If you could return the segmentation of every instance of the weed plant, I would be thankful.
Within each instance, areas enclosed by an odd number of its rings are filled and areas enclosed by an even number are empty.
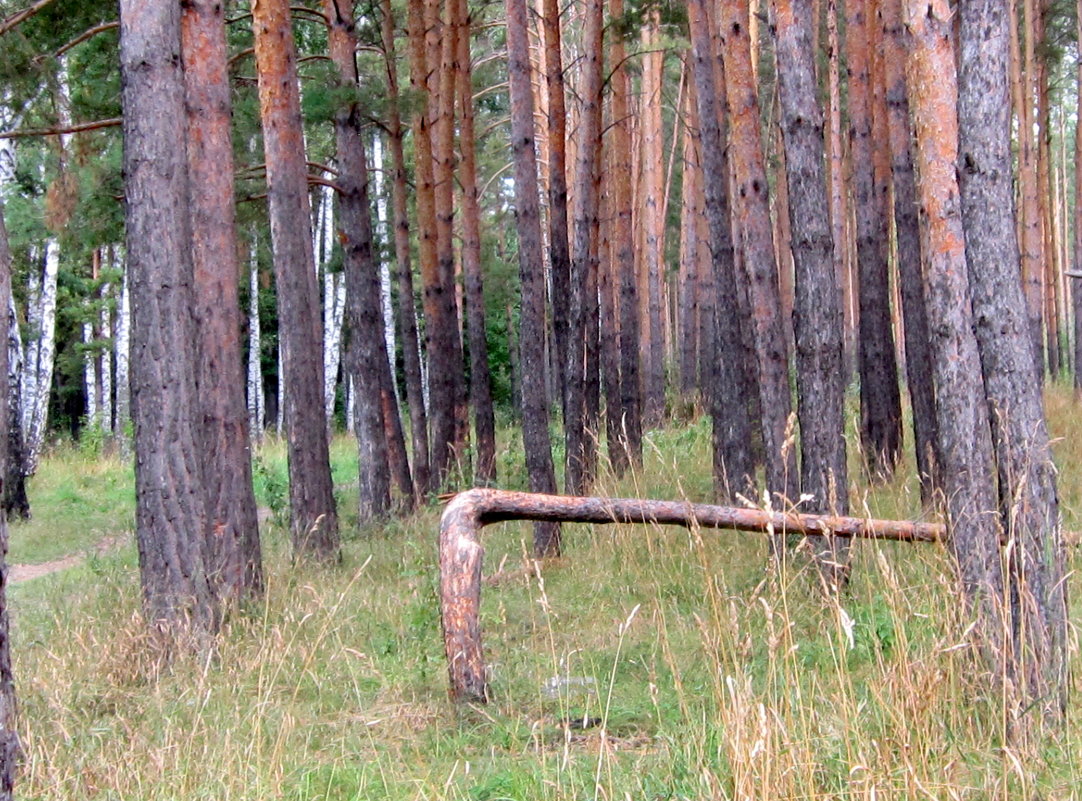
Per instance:
[[[537,566],[527,558],[531,526],[509,523],[487,528],[482,621],[495,698],[487,707],[450,704],[439,628],[435,544],[439,510],[434,505],[384,527],[355,533],[348,524],[356,478],[356,449],[341,437],[333,450],[348,535],[341,568],[292,565],[279,515],[285,467],[279,443],[264,446],[256,473],[261,503],[272,512],[265,526],[267,590],[264,600],[229,619],[215,654],[162,668],[149,660],[143,638],[134,550],[132,545],[11,589],[21,732],[26,753],[19,794],[26,799],[289,799],[459,799],[469,801],[512,799],[1008,799],[1080,797],[1082,734],[1075,691],[1065,726],[1022,750],[1005,744],[1001,699],[989,695],[965,635],[967,624],[945,551],[939,546],[857,543],[850,586],[840,598],[825,597],[799,549],[770,570],[762,535],[639,526],[566,526],[564,557]],[[597,494],[711,501],[709,425],[699,421],[648,434],[644,470],[632,476],[601,475]],[[51,454],[31,488],[37,521],[68,502],[49,482],[52,471],[103,483],[86,497],[113,497],[112,526],[131,525],[127,467],[63,452]],[[1082,424],[1068,390],[1054,389],[1048,398],[1068,527],[1077,528]],[[897,479],[873,487],[854,481],[853,511],[881,517],[919,517],[919,496],[904,463]],[[57,550],[83,547],[81,512],[56,522]],[[46,531],[15,526],[12,559],[28,562]],[[521,453],[515,445],[499,455],[506,487],[521,484]],[[1078,675],[1077,647],[1072,636],[1072,663]]]

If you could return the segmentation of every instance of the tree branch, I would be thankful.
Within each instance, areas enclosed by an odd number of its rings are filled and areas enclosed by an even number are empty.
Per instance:
[[[30,17],[36,14],[55,1],[53,0],[40,0],[27,8],[12,15],[0,22],[0,36],[5,34],[18,25]]]
[[[68,42],[53,53],[51,57],[58,58],[69,50],[100,33],[119,27],[119,21],[111,21],[90,28]],[[43,56],[38,58],[45,58]]]
[[[639,523],[764,532],[870,538],[910,542],[940,542],[946,537],[945,525],[938,524],[773,512],[769,511],[650,500],[559,496],[475,488],[452,497],[441,518],[439,543],[441,619],[452,694],[454,699],[487,702],[489,691],[481,644],[479,614],[483,549],[480,542],[481,529],[488,524],[510,520],[595,523]]]
[[[16,129],[0,132],[0,140],[72,134],[122,125],[122,118],[107,119],[75,124],[68,126],[59,126],[39,128]]]

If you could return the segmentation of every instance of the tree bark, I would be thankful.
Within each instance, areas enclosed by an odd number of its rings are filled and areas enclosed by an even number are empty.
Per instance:
[[[1068,679],[1066,562],[1061,529],[1055,467],[1050,452],[1041,385],[1033,380],[1033,344],[1029,334],[1013,210],[1011,130],[1009,92],[1008,15],[1012,13],[1007,0],[974,0],[961,8],[961,69],[959,93],[960,157],[959,179],[976,334],[991,419],[991,431],[999,482],[999,506],[1003,526],[1011,542],[1007,562],[1010,584],[1013,646],[1009,668],[1016,686],[1018,710],[1039,709],[1047,720],[1061,720],[1066,710]]]
[[[8,570],[7,563],[8,537],[6,513],[0,508],[0,801],[12,801],[15,778],[21,750],[16,723],[16,699],[10,649],[10,622],[7,605],[7,590]],[[12,291],[11,276],[12,260],[4,217],[4,202],[0,198],[0,309],[11,306]],[[9,419],[0,414],[0,476],[6,476],[9,468],[7,448]],[[8,385],[9,366],[7,348],[0,348],[0,397],[7,397],[11,391]]]
[[[199,429],[203,418],[197,383],[198,350],[196,322],[193,313],[193,278],[188,177],[185,148],[177,146],[176,125],[185,115],[184,77],[182,71],[179,4],[147,4],[126,0],[120,6],[120,55],[124,125],[125,220],[132,298],[132,401],[135,430],[136,530],[145,617],[164,647],[200,645],[218,628],[219,612],[208,576],[208,515],[203,491],[204,475]]]
[[[716,493],[723,500],[730,500],[736,493],[747,491],[755,472],[750,409],[750,384],[745,368],[743,342],[740,331],[743,318],[739,301],[732,233],[732,220],[729,201],[730,173],[726,153],[726,136],[721,123],[727,117],[716,101],[724,96],[724,87],[718,87],[715,78],[716,61],[709,14],[704,0],[691,0],[688,5],[693,54],[693,68],[699,114],[702,155],[704,172],[712,178],[705,182],[705,204],[709,227],[714,291],[710,310],[702,312],[713,315],[716,335],[715,359],[703,367],[702,384],[710,404],[713,427],[713,468]]]
[[[13,514],[23,520],[31,519],[31,510],[26,490],[25,464],[27,460],[22,428],[21,392],[19,386],[19,378],[22,373],[22,349],[18,317],[13,298],[9,290],[7,337],[7,411],[8,415],[7,446],[4,472],[0,476],[2,482],[2,504],[4,515],[9,519]],[[0,258],[6,257],[0,252]]]
[[[241,328],[234,204],[230,90],[223,7],[212,0],[187,0],[182,11],[182,43],[187,113],[186,123],[196,320],[200,336],[199,397],[202,407],[201,448],[208,519],[208,568],[215,595],[228,605],[260,595],[263,586],[261,556],[256,505],[252,481],[249,434],[247,425],[240,337]]]
[[[409,407],[412,451],[412,473],[415,492],[421,497],[431,490],[428,427],[412,271],[407,190],[407,175],[403,144],[404,132],[399,109],[397,71],[394,40],[394,17],[390,0],[381,0],[381,31],[388,85],[388,135],[393,167],[392,201],[394,222],[394,241],[397,270],[400,336],[402,348],[407,403]]]
[[[658,41],[658,18],[655,10],[646,22],[642,33],[643,50],[640,127],[641,133],[641,164],[643,196],[639,205],[644,244],[646,298],[644,320],[645,332],[644,417],[649,427],[659,427],[665,415],[665,388],[664,331],[662,321],[662,265],[664,242],[664,229],[662,217],[663,197],[663,137],[661,113],[662,98],[661,94],[664,60]]]
[[[915,149],[922,228],[928,252],[925,281],[939,437],[939,446],[949,534],[948,544],[958,564],[962,586],[976,621],[975,638],[984,658],[998,680],[1003,678],[1001,665],[1009,663],[1009,622],[1003,598],[1004,586],[999,545],[1003,527],[992,511],[997,508],[990,423],[971,308],[970,282],[967,273],[964,232],[956,173],[958,166],[957,87],[950,11],[946,0],[904,0],[904,19],[912,37],[907,68],[910,106],[916,127]]]
[[[546,371],[543,344],[545,326],[544,287],[533,112],[525,0],[506,0],[508,57],[510,83],[512,152],[515,168],[515,194],[521,292],[520,333],[520,364],[523,428],[529,486],[533,492],[553,492],[556,486],[548,427],[548,413],[546,399]],[[534,532],[534,552],[538,557],[559,555],[561,546],[559,524],[538,523]]]
[[[938,437],[935,421],[935,403],[930,361],[928,323],[923,290],[922,259],[915,180],[911,150],[911,125],[905,78],[905,61],[908,44],[901,18],[901,0],[880,0],[879,6],[882,31],[882,47],[894,198],[894,218],[897,247],[897,268],[904,324],[905,366],[913,418],[914,445],[922,500],[926,506],[932,502],[934,488],[938,483],[934,445]]]
[[[259,277],[258,250],[255,237],[256,233],[253,226],[249,248],[249,291],[248,314],[247,404],[249,419],[249,431],[254,443],[262,442],[266,421],[262,366],[262,345],[259,297]],[[120,383],[119,368],[118,370],[118,386]]]
[[[613,201],[614,230],[613,247],[615,270],[620,282],[620,349],[622,437],[630,465],[637,467],[642,465],[642,398],[639,343],[640,338],[638,280],[636,271],[632,230],[631,154],[632,150],[629,111],[630,78],[627,71],[625,47],[620,37],[614,37],[610,56],[613,67],[611,107],[612,111],[614,164]],[[624,0],[610,0],[610,17],[617,18],[623,16]]]
[[[294,44],[287,0],[262,0],[252,6],[256,57],[277,290],[282,374],[285,397],[279,397],[287,442],[290,489],[291,532],[295,551],[326,560],[337,560],[340,555],[338,521],[333,494],[323,393],[324,383],[317,281],[311,246],[311,222]]]
[[[731,130],[730,156],[739,203],[737,209],[741,248],[744,258],[744,273],[751,310],[751,319],[758,371],[762,435],[766,467],[766,484],[772,503],[788,504],[795,501],[797,476],[795,450],[786,442],[791,406],[787,344],[780,316],[781,303],[769,206],[768,186],[763,159],[759,123],[759,112],[748,31],[748,6],[741,0],[723,0],[720,7],[720,27],[723,43],[725,87]]]
[[[703,210],[700,203],[702,196],[702,169],[696,144],[696,136],[699,127],[694,88],[694,81],[690,81],[683,109],[685,120],[682,139],[681,232],[678,284],[677,316],[678,326],[679,393],[685,401],[691,397],[698,385],[699,341],[699,233]]]
[[[582,101],[575,172],[576,197],[572,257],[571,323],[565,372],[567,384],[566,398],[567,466],[565,486],[569,493],[580,494],[591,484],[596,470],[596,450],[591,439],[598,434],[587,426],[587,384],[589,377],[587,353],[592,339],[587,319],[597,315],[597,234],[599,195],[597,180],[601,138],[603,31],[603,0],[590,0],[586,10],[581,81],[579,91]],[[589,291],[592,276],[594,291]]]
[[[1082,397],[1082,181],[1077,177],[1082,175],[1082,125],[1076,125],[1074,165],[1075,169],[1075,197],[1073,226],[1074,238],[1074,273],[1070,282],[1074,323],[1074,377],[1073,381],[1076,397]],[[1082,119],[1082,59],[1078,60],[1076,81],[1078,98],[1076,120]],[[1078,40],[1082,42],[1082,0],[1078,0]]]
[[[486,315],[483,285],[481,219],[477,176],[470,39],[471,20],[464,0],[454,0],[458,6],[456,14],[463,26],[458,42],[459,79],[457,89],[461,112],[460,139],[461,160],[459,173],[463,198],[462,219],[463,233],[462,264],[465,281],[467,325],[470,360],[470,396],[473,409],[476,444],[476,458],[474,464],[475,482],[484,486],[496,483],[496,439],[486,327]]]
[[[854,200],[857,217],[857,254],[859,278],[859,321],[858,360],[861,406],[861,439],[866,466],[873,476],[888,476],[893,473],[901,448],[901,411],[895,350],[891,323],[888,266],[887,214],[886,197],[876,183],[874,164],[876,144],[873,140],[873,86],[870,75],[871,59],[871,39],[866,3],[848,4],[847,24],[850,130],[852,149]]]
[[[339,218],[344,257],[349,333],[348,351],[355,395],[354,418],[359,450],[359,521],[363,524],[386,516],[390,508],[390,472],[382,393],[389,385],[382,374],[389,371],[385,348],[378,267],[373,252],[368,168],[361,127],[361,111],[356,101],[341,106],[335,113],[336,158],[339,166]],[[357,44],[351,8],[334,0],[323,0],[323,12],[328,20],[328,51],[336,69],[338,86],[353,91],[358,81],[355,55]]]
[[[813,25],[812,0],[774,0],[778,84],[792,226],[792,252],[795,270],[794,325],[796,355],[797,411],[800,428],[800,495],[812,497],[806,508],[814,512],[848,513],[848,481],[846,461],[841,297],[834,270],[828,194],[823,165],[824,141],[823,116],[816,99],[815,54],[812,48]],[[848,542],[818,539],[812,541],[829,584],[839,586],[847,569]]]
[[[572,259],[569,238],[569,224],[567,172],[565,88],[560,15],[561,11],[558,0],[541,0],[540,24],[543,30],[545,87],[547,134],[549,258],[552,284],[551,307],[554,354],[554,382],[559,389],[564,416],[567,462],[567,482],[571,483],[573,474],[580,470],[583,433],[582,409],[584,402],[581,379],[577,381],[567,371],[574,356],[569,351],[569,345],[578,337],[577,345],[581,348],[581,335],[575,332],[573,324],[576,293],[582,293],[582,285],[572,274]],[[595,56],[587,51],[582,54],[588,59]]]

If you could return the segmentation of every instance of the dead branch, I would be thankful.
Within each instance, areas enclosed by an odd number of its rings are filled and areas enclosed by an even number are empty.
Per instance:
[[[0,36],[5,34],[18,25],[30,17],[36,14],[56,0],[37,0],[39,1],[26,8],[0,21]]]
[[[945,526],[941,524],[783,513],[760,510],[652,500],[557,496],[486,489],[473,489],[454,496],[442,515],[439,541],[441,616],[452,697],[456,700],[487,702],[488,688],[483,657],[479,617],[483,549],[480,542],[480,530],[488,524],[510,520],[593,523],[640,523],[776,533],[868,538],[910,542],[938,542],[945,538]]]

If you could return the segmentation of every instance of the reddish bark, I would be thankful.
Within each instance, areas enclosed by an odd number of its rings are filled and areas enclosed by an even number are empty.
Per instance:
[[[260,594],[263,585],[258,522],[252,479],[244,374],[240,338],[241,329],[235,225],[230,93],[223,7],[212,0],[190,0],[182,6],[182,45],[186,87],[188,168],[196,313],[200,334],[199,394],[203,410],[202,440],[208,517],[208,568],[214,592],[227,605]]]

